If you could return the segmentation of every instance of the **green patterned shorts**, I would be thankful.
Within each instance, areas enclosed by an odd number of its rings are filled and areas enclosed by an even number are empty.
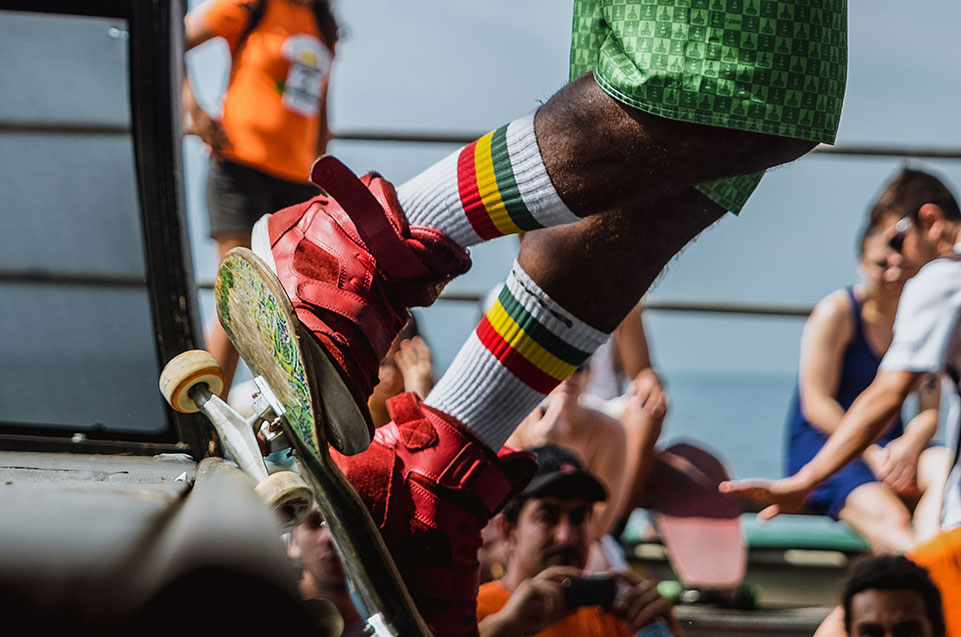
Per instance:
[[[570,74],[571,80],[593,70],[598,85],[619,101],[658,116],[695,123],[827,143],[834,143],[844,94],[847,62],[846,0],[574,0]],[[764,173],[755,174],[700,184],[698,189],[726,209],[739,212]]]

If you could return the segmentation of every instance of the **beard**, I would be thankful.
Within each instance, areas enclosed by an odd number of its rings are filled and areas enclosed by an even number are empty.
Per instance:
[[[542,560],[542,569],[551,566],[569,566],[577,568],[583,568],[586,563],[586,556],[583,551],[580,551],[573,547],[566,546],[554,548],[544,553]]]

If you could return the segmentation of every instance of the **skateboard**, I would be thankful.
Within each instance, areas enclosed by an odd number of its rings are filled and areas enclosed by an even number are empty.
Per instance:
[[[717,489],[719,483],[729,477],[723,463],[709,452],[689,444],[678,444],[658,453],[649,483],[654,507],[654,521],[668,554],[669,561],[680,579],[679,593],[682,600],[743,603],[744,590],[739,588],[746,572],[747,551],[740,525],[741,504],[738,499],[719,493]]]
[[[255,376],[254,416],[246,421],[218,398],[218,369],[207,352],[185,352],[167,364],[160,384],[165,397],[175,409],[203,411],[214,424],[225,447],[246,473],[256,449],[260,464],[263,455],[289,447],[303,477],[326,520],[348,578],[360,602],[370,630],[376,635],[431,635],[412,600],[367,509],[329,455],[328,441],[337,436],[337,449],[353,454],[367,447],[370,440],[364,419],[335,368],[299,321],[281,283],[265,263],[247,248],[236,248],[222,260],[215,288],[218,317],[229,337]],[[166,371],[180,357],[190,358],[189,365],[181,361],[169,376]]]

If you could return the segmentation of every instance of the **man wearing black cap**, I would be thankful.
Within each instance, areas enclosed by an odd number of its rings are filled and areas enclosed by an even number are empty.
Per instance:
[[[503,579],[481,585],[478,600],[478,616],[481,636],[488,637],[510,635],[537,635],[541,636],[588,635],[627,637],[659,619],[675,626],[670,602],[658,594],[654,583],[641,580],[626,572],[611,573],[608,581],[594,581],[591,586],[581,588],[590,540],[590,525],[594,504],[607,498],[602,485],[584,469],[576,455],[556,445],[545,445],[534,449],[538,462],[537,472],[527,487],[506,505],[501,516],[497,518],[498,532],[507,549],[507,567]],[[609,596],[603,593],[608,584]]]

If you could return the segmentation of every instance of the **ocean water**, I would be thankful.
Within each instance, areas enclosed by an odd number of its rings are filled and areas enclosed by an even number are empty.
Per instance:
[[[794,373],[723,372],[663,372],[670,398],[669,411],[659,444],[667,446],[679,441],[695,441],[697,445],[713,450],[726,464],[733,477],[756,477],[775,478],[783,475],[784,461],[785,419],[796,379]]]

